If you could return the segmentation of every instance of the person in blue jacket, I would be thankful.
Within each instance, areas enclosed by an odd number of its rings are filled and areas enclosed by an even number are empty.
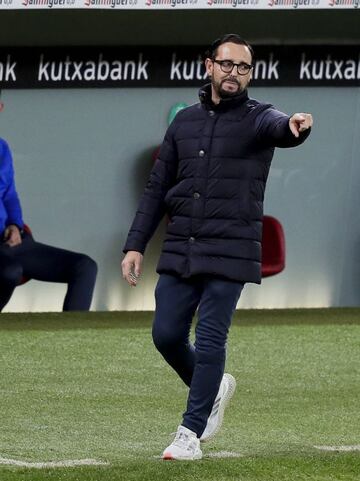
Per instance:
[[[158,350],[189,388],[187,406],[174,440],[163,452],[163,459],[195,460],[202,457],[200,442],[210,441],[220,429],[226,405],[235,391],[236,381],[230,374],[224,373],[227,335],[238,299],[246,282],[261,283],[261,247],[264,191],[275,147],[293,147],[302,143],[308,136],[313,122],[311,114],[297,113],[289,116],[277,110],[271,105],[249,98],[247,90],[253,72],[253,51],[251,46],[236,34],[229,34],[215,41],[207,52],[205,66],[211,82],[199,90],[200,102],[179,112],[167,131],[124,247],[125,256],[122,263],[123,276],[131,286],[136,286],[140,275],[144,251],[148,242],[165,213],[169,220],[157,271],[160,275],[155,291],[156,307],[153,329],[153,340]],[[196,309],[198,313],[194,346],[189,341],[190,328]]]
[[[23,277],[44,281],[66,283],[68,286],[63,305],[63,311],[85,311],[90,309],[97,272],[97,266],[94,260],[81,253],[77,253],[36,242],[30,234],[24,231],[24,225],[21,207],[15,184],[12,156],[8,144],[0,137],[0,312],[9,301],[14,290],[19,284]]]

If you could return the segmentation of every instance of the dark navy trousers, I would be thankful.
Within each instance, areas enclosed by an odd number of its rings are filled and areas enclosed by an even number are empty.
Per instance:
[[[92,298],[97,272],[96,262],[86,255],[35,242],[31,235],[25,233],[22,237],[22,243],[14,247],[10,247],[4,243],[0,244],[0,312],[10,299],[14,290],[19,284],[23,276],[28,278],[50,282],[67,283],[68,287],[63,305],[63,311],[80,311],[89,310]]]
[[[226,342],[232,316],[244,285],[243,283],[230,281],[210,276],[197,276],[187,279],[183,279],[174,275],[161,274],[155,290],[156,306],[155,318],[153,325],[153,336],[154,344],[171,367],[175,370],[186,385],[190,387],[186,411],[183,417],[182,425],[193,431],[200,437],[204,430],[221,382],[224,371],[226,355]],[[193,316],[198,308],[198,319],[195,331],[195,345],[190,344],[190,332]]]

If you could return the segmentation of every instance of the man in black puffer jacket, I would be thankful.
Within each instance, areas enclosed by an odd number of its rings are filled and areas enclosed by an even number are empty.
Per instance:
[[[302,143],[310,133],[312,118],[310,114],[298,113],[289,117],[269,104],[264,104],[248,97],[247,89],[253,70],[253,52],[251,46],[237,35],[229,34],[215,41],[207,54],[205,64],[211,83],[200,90],[200,103],[179,112],[167,131],[161,149],[142,198],[124,248],[126,255],[122,263],[123,275],[130,285],[135,286],[141,271],[142,258],[147,244],[165,213],[169,216],[166,236],[157,269],[160,276],[155,292],[156,308],[153,330],[154,343],[166,360],[190,388],[186,412],[172,444],[165,449],[162,459],[201,459],[200,441],[211,440],[221,426],[225,407],[234,392],[236,384],[232,376],[224,373],[227,334],[238,299],[246,282],[261,283],[261,246],[264,191],[275,147],[293,147]],[[197,308],[198,312],[195,346],[190,345],[189,336],[192,319]]]

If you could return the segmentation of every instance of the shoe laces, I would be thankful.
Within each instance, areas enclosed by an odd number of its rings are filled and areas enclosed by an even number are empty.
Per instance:
[[[191,436],[183,431],[179,431],[181,432],[177,432],[175,438],[172,444],[181,448],[185,448],[183,447],[190,448],[191,446],[192,442]]]

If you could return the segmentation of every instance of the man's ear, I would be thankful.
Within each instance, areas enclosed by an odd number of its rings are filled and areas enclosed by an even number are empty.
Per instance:
[[[205,61],[205,66],[208,77],[211,78],[213,72],[213,68],[214,66],[213,62],[210,58],[206,58]]]

